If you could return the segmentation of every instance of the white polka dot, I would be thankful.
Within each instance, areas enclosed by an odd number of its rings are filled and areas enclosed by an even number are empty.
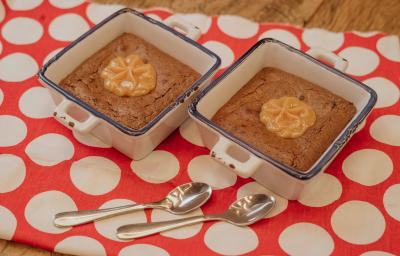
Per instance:
[[[384,194],[383,201],[385,209],[389,215],[398,221],[400,221],[400,184],[396,184],[391,186],[386,190]]]
[[[7,4],[8,5],[10,9],[17,11],[22,11],[29,10],[33,9],[37,7],[41,4],[43,0],[28,0],[30,1],[24,0],[6,0]]]
[[[169,256],[169,253],[163,249],[159,247],[153,245],[147,244],[133,244],[135,245],[128,246],[124,248],[119,252],[118,256],[151,256]]]
[[[191,13],[189,14],[176,14],[178,17],[187,21],[199,28],[203,34],[207,33],[211,25],[212,21],[211,17],[207,16],[203,14],[197,13]]]
[[[12,212],[8,209],[0,205],[0,218],[1,222],[0,229],[0,237],[1,239],[10,240],[13,238],[17,225],[17,220]]]
[[[303,33],[302,34],[302,38],[305,44],[307,44],[310,48],[313,47],[319,47],[332,51],[334,51],[341,47],[344,41],[344,37],[343,33],[338,33],[332,32],[322,29],[317,28],[314,28],[310,29],[305,29]]]
[[[72,163],[70,171],[70,174],[72,182],[78,189],[85,193],[92,195],[100,195],[105,194],[113,190],[118,184],[120,180],[121,175],[121,171],[118,165],[112,161],[106,158],[98,156],[88,156]]]
[[[33,19],[24,17],[20,17],[9,20],[3,27],[1,32],[4,39],[9,42],[14,44],[19,45],[31,44],[38,41],[42,37],[43,33],[43,28],[41,24],[37,21]]]
[[[374,77],[363,81],[363,84],[364,83],[370,87],[375,90],[378,96],[377,102],[375,106],[377,108],[387,107],[392,105],[394,104],[399,100],[400,96],[400,91],[399,89],[394,83],[387,79],[382,77]]]
[[[180,133],[183,138],[189,142],[198,146],[204,147],[204,145],[201,137],[196,124],[192,119],[187,119],[179,128]]]
[[[300,49],[300,43],[297,37],[292,33],[288,31],[281,29],[272,29],[265,32],[259,36],[259,40],[263,38],[273,38],[289,45],[297,49]]]
[[[379,39],[377,43],[377,48],[378,52],[384,56],[386,58],[392,61],[400,62],[400,44],[398,36],[392,35],[390,36],[386,36]]]
[[[212,188],[217,189],[222,189],[234,185],[236,181],[237,177],[235,173],[223,165],[219,163],[207,155],[201,155],[196,157],[191,160],[188,166],[188,174],[192,181],[199,182],[203,182],[209,184]]]
[[[77,255],[94,256],[107,256],[106,252],[102,244],[93,238],[84,236],[70,236],[59,242],[58,242],[53,250],[60,253]]]
[[[197,223],[199,224],[196,224],[180,228],[169,231],[159,233],[163,236],[176,239],[186,239],[194,236],[200,231],[202,227],[202,223]],[[175,215],[162,210],[156,209],[155,208],[152,212],[151,217],[151,221],[154,222],[173,220],[189,217],[203,215],[203,213],[200,208],[187,214],[179,215]]]
[[[204,241],[207,247],[213,251],[220,254],[227,255],[238,255],[250,252],[257,248],[259,241],[257,235],[251,228],[247,227],[241,227],[235,226],[231,224],[223,222],[217,222],[210,227],[206,232],[204,237]]]
[[[381,116],[375,120],[372,124],[370,128],[370,133],[373,138],[379,142],[394,146],[400,146],[400,115],[383,115],[385,116]]]
[[[0,147],[4,147],[13,146],[18,144],[25,139],[27,132],[27,128],[24,122],[19,118],[15,116],[7,115],[0,115]]]
[[[234,60],[234,54],[232,50],[226,45],[222,43],[215,41],[209,41],[205,43],[204,42],[203,46],[216,53],[221,59],[221,64],[220,68],[224,68],[230,65]]]
[[[24,92],[24,93],[20,98],[19,103],[19,107],[22,113],[27,116],[33,118],[44,118],[51,117],[55,107],[55,105],[47,89],[43,87],[33,87]]]
[[[304,223],[297,223],[289,226],[280,234],[279,239],[279,244],[284,251],[290,255],[294,256],[321,255],[330,255],[334,248],[334,244],[333,240],[327,231],[321,227],[315,224],[302,222]]]
[[[243,39],[245,38],[249,38],[253,36],[258,32],[259,26],[258,24],[247,19],[238,16],[226,15],[222,15],[218,17],[217,26],[226,34],[232,37],[237,38]]]
[[[307,206],[314,207],[322,207],[330,204],[339,199],[341,195],[342,191],[342,187],[340,181],[335,177],[329,174],[323,173],[316,177],[304,188],[298,201],[302,204]]]
[[[57,40],[62,41],[72,41],[74,40],[89,29],[89,26],[84,19],[80,16],[76,14],[72,13],[68,13],[56,17],[54,20],[52,20],[49,26],[49,30],[50,36]]]
[[[0,55],[2,53],[3,49],[3,47],[1,41],[0,42]]]
[[[383,235],[385,228],[385,219],[379,210],[373,205],[367,202],[354,200],[355,201],[349,201],[344,203],[335,210],[331,217],[331,224],[334,231],[341,239],[353,244],[368,244],[376,241]]]
[[[147,222],[146,213],[142,210],[130,213],[98,221],[94,222],[95,227],[97,231],[103,236],[111,240],[118,241],[128,241],[126,240],[121,240],[116,237],[116,232],[117,228],[122,227],[120,226],[136,223],[143,223]],[[132,201],[125,199],[113,199],[103,204],[100,209],[122,206],[136,203]]]
[[[180,167],[179,162],[176,157],[172,154],[166,151],[162,150],[156,150],[151,153],[145,158],[141,160],[137,161],[132,161],[131,168],[136,175],[143,180],[148,182],[157,184],[166,182],[174,178],[178,174]]]
[[[240,187],[237,192],[237,199],[241,198],[248,195],[255,194],[262,194],[271,195],[275,197],[276,201],[276,203],[272,210],[270,211],[266,217],[267,218],[269,218],[277,215],[284,211],[287,208],[288,204],[288,200],[274,193],[256,182],[250,182]]]
[[[5,17],[5,9],[3,4],[0,0],[0,22],[2,22]],[[0,52],[1,54],[1,50]]]
[[[338,55],[348,60],[348,67],[346,70],[346,72],[352,75],[361,76],[366,75],[374,71],[378,67],[379,63],[379,58],[377,54],[370,50],[365,48],[359,47],[349,47],[342,50]]]
[[[371,37],[378,34],[378,32],[376,31],[368,31],[366,32],[356,31],[351,32],[353,33],[361,37],[362,37],[366,38]]]
[[[387,252],[381,251],[369,251],[364,253],[363,253],[359,256],[394,256],[396,255]]]
[[[0,80],[3,80],[7,82],[19,82],[27,79],[31,77],[36,74],[38,70],[38,66],[35,60],[30,56],[24,53],[14,53],[4,57],[0,61]]]
[[[106,143],[89,133],[87,134],[83,134],[76,131],[73,131],[73,136],[81,143],[88,146],[103,148],[109,148],[111,147],[111,143]]]
[[[392,173],[393,169],[393,165],[392,161],[389,156],[385,153],[379,150],[373,149],[363,149],[354,152],[347,157],[343,162],[343,166],[342,166],[345,176],[351,180],[366,186],[371,186],[376,185],[386,180]]]
[[[1,89],[0,90],[0,107],[2,103],[4,98],[4,95]],[[1,55],[1,51],[0,53]]]
[[[51,4],[52,5],[59,8],[64,9],[72,8],[80,5],[85,1],[83,0],[49,0],[49,1]]]
[[[59,48],[57,49],[56,49],[50,52],[45,58],[43,62],[43,66],[45,64],[59,52],[64,48]]]
[[[88,15],[89,20],[95,24],[99,23],[99,22],[108,17],[108,16],[122,8],[126,7],[122,5],[110,4],[104,4],[90,3],[87,7],[86,11],[87,17]]]
[[[72,158],[74,154],[74,147],[72,143],[64,136],[59,134],[52,133],[48,133],[40,136],[31,141],[26,147],[25,151],[31,160],[37,164],[44,166],[52,166]]]
[[[26,167],[24,161],[19,157],[15,155],[9,154],[0,154],[0,164],[1,168],[0,175],[0,193],[4,193],[12,191],[16,189],[21,185],[25,178],[26,172]]]
[[[30,225],[38,230],[46,233],[57,234],[65,232],[72,228],[59,228],[53,225],[53,221],[54,215],[61,212],[70,211],[76,211],[77,207],[71,197],[66,194],[62,192],[53,190],[54,191],[48,191],[37,194],[31,198],[25,208],[25,217],[27,221]]]

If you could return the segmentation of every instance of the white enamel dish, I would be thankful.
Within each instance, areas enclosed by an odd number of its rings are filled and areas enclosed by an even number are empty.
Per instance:
[[[39,80],[44,86],[48,88],[55,103],[54,117],[61,123],[75,132],[83,134],[90,134],[109,144],[129,157],[136,160],[141,159],[147,155],[187,118],[187,107],[195,93],[208,84],[220,65],[220,60],[218,56],[194,41],[200,36],[201,32],[197,27],[171,16],[162,23],[126,7],[116,12],[94,27],[73,42],[45,64],[38,74]],[[199,79],[178,97],[171,104],[152,120],[139,130],[133,130],[115,121],[61,88],[57,84],[89,57],[123,33],[131,33],[137,35],[169,55],[192,68],[201,75]],[[173,28],[177,28],[186,33],[186,36],[178,32]]]
[[[189,108],[189,115],[195,120],[204,143],[210,150],[210,156],[225,165],[241,177],[251,177],[264,186],[288,199],[298,199],[306,184],[324,170],[340,151],[355,131],[357,127],[369,114],[376,102],[377,96],[373,90],[343,73],[347,66],[347,61],[332,53],[321,49],[312,49],[306,54],[283,43],[274,39],[267,38],[259,41],[246,53],[219,77],[197,96]],[[256,74],[264,67],[274,67],[300,77],[320,86],[353,103],[357,110],[356,114],[310,169],[305,172],[298,171],[262,153],[248,144],[223,129],[210,120],[214,114]],[[317,58],[333,64],[335,69],[317,60]]]

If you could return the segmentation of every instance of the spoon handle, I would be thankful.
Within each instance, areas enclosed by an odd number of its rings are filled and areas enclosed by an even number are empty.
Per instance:
[[[64,212],[56,214],[53,221],[54,225],[58,227],[69,227],[83,224],[98,220],[115,216],[135,211],[144,209],[150,206],[146,204],[131,204],[128,205],[110,208],[94,210],[88,210],[76,211]]]
[[[202,216],[196,216],[185,218],[167,221],[156,222],[150,223],[142,223],[127,225],[122,226],[117,229],[117,237],[121,239],[130,239],[143,237],[181,227],[211,220],[215,220],[220,219],[216,216],[206,216],[200,215]]]

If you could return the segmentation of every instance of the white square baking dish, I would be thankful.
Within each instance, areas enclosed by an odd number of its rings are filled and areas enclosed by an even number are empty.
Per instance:
[[[126,7],[116,12],[94,27],[73,42],[45,64],[38,73],[39,81],[48,88],[56,105],[54,112],[54,117],[65,126],[76,132],[84,134],[92,134],[115,148],[131,158],[137,160],[146,156],[187,118],[187,107],[194,93],[208,84],[220,65],[220,60],[218,56],[194,41],[200,36],[201,32],[197,27],[178,19],[173,16],[162,22],[157,21],[141,13]],[[142,128],[138,130],[131,129],[115,121],[69,93],[57,85],[63,79],[85,60],[123,33],[132,33],[144,39],[172,57],[189,66],[200,74],[200,78],[179,96],[164,110]],[[178,32],[173,28],[178,28],[186,34],[186,36]]]
[[[266,38],[258,42],[226,71],[199,94],[189,108],[190,117],[195,120],[204,143],[210,150],[210,156],[223,164],[242,177],[251,177],[261,184],[288,199],[297,199],[305,185],[313,178],[324,170],[340,151],[355,131],[357,127],[369,114],[376,102],[377,96],[373,90],[343,73],[347,65],[347,61],[330,52],[320,49],[311,49],[307,54],[274,39]],[[215,113],[253,77],[257,73],[264,67],[273,67],[295,75],[316,84],[353,103],[357,110],[356,114],[309,170],[301,172],[264,154],[220,127],[211,120]],[[317,58],[332,64],[335,69],[321,62]]]

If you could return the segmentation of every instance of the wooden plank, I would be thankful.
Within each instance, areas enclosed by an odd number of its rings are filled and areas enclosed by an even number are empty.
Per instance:
[[[303,25],[314,13],[323,1],[324,0],[252,0],[250,5],[248,0],[210,0],[206,1],[202,0],[95,0],[92,2],[107,3],[117,3],[126,5],[135,8],[146,8],[158,6],[165,7],[177,12],[181,12],[185,13],[190,12],[196,12],[203,13],[210,15],[230,14],[239,15],[258,22],[273,22],[290,23],[298,25]]]
[[[0,238],[0,255],[3,256],[67,256],[67,255],[51,252],[21,244],[15,242],[2,240]]]
[[[305,24],[306,27],[320,27],[335,31],[350,31],[354,30],[363,31],[382,31],[391,34],[400,35],[400,0],[325,0],[319,7],[314,14]]]
[[[119,3],[127,5],[131,7],[144,8],[159,6],[165,7],[177,12],[200,12],[210,15],[229,14],[233,14],[242,16],[258,22],[267,22],[290,23],[296,25],[307,27],[319,27],[334,31],[350,31],[354,30],[363,31],[382,31],[387,33],[400,35],[400,0],[289,0],[253,0],[250,5],[248,0],[209,0],[206,2],[202,0],[93,0],[93,2],[106,3]]]

